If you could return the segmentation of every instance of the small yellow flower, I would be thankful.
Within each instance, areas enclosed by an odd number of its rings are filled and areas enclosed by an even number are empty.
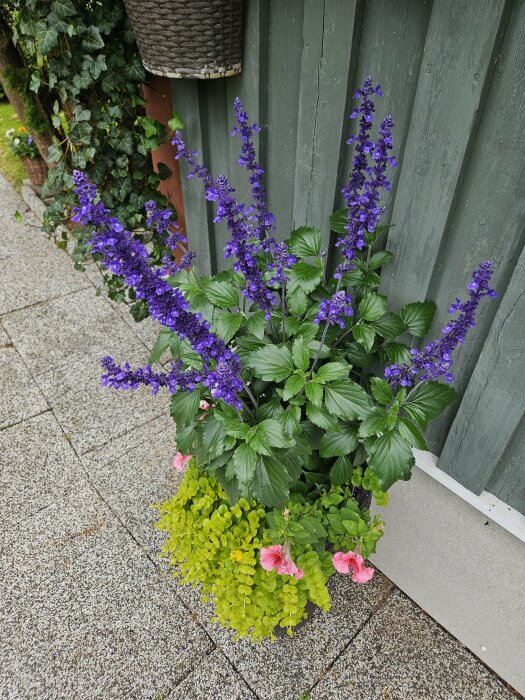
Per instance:
[[[27,132],[27,129],[23,126],[18,129],[19,134],[20,133],[24,133]]]
[[[240,550],[234,550],[232,551],[231,551],[229,556],[230,560],[240,562],[242,562],[243,558],[243,552]]]

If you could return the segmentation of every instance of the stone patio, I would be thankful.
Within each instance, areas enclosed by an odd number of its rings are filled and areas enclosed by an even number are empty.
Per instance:
[[[153,530],[154,512],[150,505],[171,496],[177,488],[178,474],[169,466],[174,450],[174,431],[165,400],[145,392],[127,393],[100,388],[99,359],[102,353],[144,364],[156,336],[150,319],[137,325],[127,313],[96,293],[97,273],[76,273],[69,257],[46,239],[36,227],[13,221],[13,211],[26,208],[0,175],[0,600],[0,699],[5,700],[43,699],[222,700],[355,700],[502,700],[514,697],[503,683],[379,572],[368,586],[357,586],[343,576],[331,580],[333,606],[330,614],[317,614],[293,638],[265,644],[233,643],[230,633],[208,622],[210,612],[194,590],[179,587],[156,557],[162,537]]]

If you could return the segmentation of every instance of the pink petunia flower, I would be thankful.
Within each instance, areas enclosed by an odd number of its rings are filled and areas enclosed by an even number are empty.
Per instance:
[[[172,466],[178,471],[182,472],[189,461],[192,457],[192,455],[183,455],[178,451],[172,461]]]
[[[346,553],[339,551],[332,556],[332,562],[337,572],[347,575],[352,567],[352,581],[359,583],[365,583],[371,580],[375,572],[375,570],[371,567],[365,567],[364,560],[361,554],[350,551]]]
[[[278,574],[294,576],[297,579],[301,579],[305,573],[299,568],[298,568],[291,558],[288,547],[280,545],[274,545],[267,548],[261,548],[260,555],[260,563],[263,569],[269,571],[276,569]]]

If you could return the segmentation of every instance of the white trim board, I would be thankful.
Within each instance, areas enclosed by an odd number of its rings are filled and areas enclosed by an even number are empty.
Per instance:
[[[525,578],[525,545],[519,537],[523,523],[507,512],[506,503],[502,508],[489,493],[486,497],[473,495],[437,468],[432,455],[417,452],[411,481],[397,482],[390,490],[391,499],[387,508],[371,507],[373,514],[378,513],[386,520],[385,534],[378,544],[378,552],[369,559],[391,580],[430,615],[517,690],[525,694],[525,598],[523,594]]]

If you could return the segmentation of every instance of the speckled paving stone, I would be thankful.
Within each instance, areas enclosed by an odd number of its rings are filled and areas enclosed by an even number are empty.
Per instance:
[[[160,397],[151,395],[150,391],[143,387],[136,391],[125,391],[101,387],[100,382],[102,371],[100,365],[100,355],[90,356],[75,355],[59,367],[36,376],[36,381],[53,409],[65,432],[69,434],[73,447],[81,454],[100,446],[126,432],[151,421],[166,409]],[[123,350],[114,358],[119,362],[127,360],[133,366],[143,366],[147,360],[147,352],[141,344]]]
[[[17,351],[11,344],[6,334],[0,330],[0,429],[40,413],[50,408],[38,387],[35,383],[22,359]]]
[[[311,700],[424,700],[512,700],[513,696],[501,684],[477,659],[403,594],[396,590],[381,610],[373,617],[311,694]]]
[[[208,638],[193,620],[173,591],[160,577],[142,551],[126,533],[116,530],[113,542],[101,542],[86,551],[62,572],[26,592],[23,597],[10,596],[0,608],[0,626],[3,630],[0,640],[0,697],[4,700],[19,700],[33,697],[42,700],[102,699],[107,700],[155,700],[166,695],[195,668],[201,656],[213,648]]]
[[[96,297],[93,287],[69,295],[4,316],[3,323],[21,355],[34,374],[38,374],[60,366],[74,355],[107,355],[120,354],[124,356],[127,348],[137,346],[137,339],[129,327],[102,297]]]
[[[187,586],[181,587],[174,578],[173,584],[204,625],[217,645],[261,700],[297,700],[298,696],[311,688],[344,649],[374,609],[382,603],[392,588],[390,581],[377,572],[371,582],[365,586],[352,583],[349,577],[334,576],[328,584],[332,598],[332,610],[328,613],[317,610],[310,621],[296,632],[292,639],[286,636],[274,642],[251,643],[245,640],[234,642],[232,634],[218,625],[209,622],[212,612],[211,606],[201,604],[199,592]]]
[[[21,521],[58,500],[74,486],[83,482],[83,470],[51,412],[47,412],[0,431],[0,524],[5,527]]]
[[[256,696],[251,691],[246,684],[227,660],[219,651],[214,651],[202,661],[192,673],[171,693],[167,696],[166,700],[256,700]]]

